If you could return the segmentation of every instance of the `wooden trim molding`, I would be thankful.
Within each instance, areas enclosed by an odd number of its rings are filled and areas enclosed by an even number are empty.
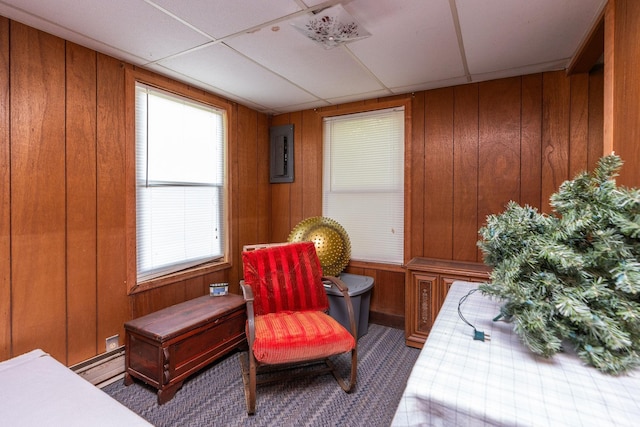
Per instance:
[[[155,288],[180,282],[231,268],[231,263],[226,261],[221,262],[212,262],[203,264],[187,269],[148,280],[135,283],[133,286],[129,287],[128,293],[133,294],[150,290]]]
[[[372,262],[366,261],[350,260],[347,267],[374,270],[388,271],[393,272],[405,273],[405,267],[400,265]]]
[[[226,121],[225,126],[229,129],[230,123],[234,123],[235,105],[231,102],[206,92],[133,66],[128,66],[125,71],[125,84],[126,148],[125,158],[126,204],[126,235],[127,291],[129,295],[180,282],[196,277],[231,268],[231,229],[232,196],[230,198],[230,189],[232,185],[229,163],[230,132],[226,132],[226,174],[225,197],[226,229],[224,235],[229,236],[226,241],[225,257],[219,261],[214,261],[145,281],[137,282],[136,248],[136,207],[135,138],[135,86],[137,81],[167,91],[202,102],[225,111],[226,115]]]
[[[604,91],[603,138],[603,154],[609,154],[613,151],[614,131],[613,127],[614,119],[614,69],[615,13],[615,0],[609,0],[605,8],[604,19]]]
[[[605,12],[603,9],[595,24],[573,58],[567,70],[567,75],[571,75],[579,73],[588,73],[596,64],[604,52],[605,24]]]
[[[410,195],[412,190],[411,183],[411,142],[413,137],[412,132],[412,103],[413,95],[400,95],[402,96],[382,99],[374,103],[366,104],[355,103],[343,105],[336,108],[326,109],[315,111],[321,119],[328,117],[359,113],[385,109],[403,107],[404,111],[404,184],[404,219],[404,261],[405,265],[410,259],[411,241],[405,237],[411,235],[412,231],[412,224],[407,213],[411,211],[411,199]],[[384,268],[388,270],[388,266]]]

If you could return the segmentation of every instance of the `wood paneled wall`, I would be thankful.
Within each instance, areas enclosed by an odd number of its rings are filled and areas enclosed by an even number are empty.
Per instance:
[[[609,102],[605,103],[609,108],[605,115],[605,122],[610,124],[611,130],[612,148],[625,161],[618,182],[623,185],[631,187],[640,187],[640,30],[640,2],[633,0],[609,0],[606,11],[605,30],[605,53],[611,53],[605,60],[605,64],[607,75],[607,93]]]
[[[603,91],[603,70],[599,69],[591,73],[567,77],[564,72],[550,72],[419,92],[395,99],[410,98],[411,134],[405,154],[409,171],[406,184],[406,262],[416,256],[481,262],[481,254],[477,248],[478,231],[489,214],[502,212],[507,202],[511,200],[536,207],[545,212],[549,211],[548,199],[563,181],[584,170],[591,169],[602,155]],[[322,154],[321,115],[352,112],[390,103],[390,99],[381,99],[311,111],[303,111],[274,117],[273,124],[293,123],[295,127],[295,183],[272,185],[272,241],[284,240],[293,226],[306,217],[322,214],[321,201]],[[371,275],[376,278],[371,305],[372,315],[396,319],[404,313],[404,271],[396,266],[352,262],[347,271]]]
[[[321,213],[322,124],[317,110],[309,110],[280,115],[271,118],[236,104],[229,132],[231,269],[203,277],[197,277],[130,296],[126,294],[125,217],[125,187],[125,110],[124,77],[128,64],[0,17],[0,361],[39,346],[68,366],[104,352],[104,338],[123,333],[123,323],[129,319],[205,293],[209,282],[227,280],[235,293],[241,273],[240,250],[243,244],[284,240],[299,221]],[[411,136],[406,155],[408,172],[407,259],[418,256],[466,260],[480,260],[475,244],[478,230],[488,213],[500,212],[510,198],[548,211],[548,197],[563,180],[586,168],[591,169],[602,154],[603,114],[611,122],[614,149],[625,159],[621,181],[627,185],[640,186],[639,122],[640,100],[640,54],[637,28],[640,23],[640,4],[627,0],[609,1],[610,24],[604,45],[616,62],[610,73],[609,109],[603,110],[603,71],[569,77],[559,71],[415,93],[395,98],[410,102]],[[371,316],[393,324],[404,316],[404,271],[401,267],[353,262],[347,271],[374,276],[376,282],[371,303]],[[295,124],[295,182],[291,184],[268,184],[268,126],[288,123]],[[348,104],[318,111],[350,112],[387,103],[392,98]]]
[[[239,248],[244,244],[267,240],[270,232],[270,189],[268,183],[268,116],[232,103],[234,109],[229,127],[228,175],[232,186],[228,212],[232,253],[230,269],[173,283],[145,292],[128,296],[125,221],[126,195],[136,190],[125,185],[126,160],[134,154],[126,152],[125,70],[133,66],[0,16],[0,361],[36,348],[42,348],[63,363],[70,365],[105,352],[105,338],[117,334],[124,344],[124,324],[127,320],[206,293],[210,282],[229,281],[232,291],[237,292],[240,273]]]
[[[412,169],[411,225],[412,229],[410,258],[419,256],[466,261],[481,261],[481,255],[476,247],[478,229],[483,225],[487,215],[501,212],[510,199],[549,212],[548,198],[562,182],[578,172],[592,167],[600,156],[602,140],[602,108],[589,109],[589,105],[602,105],[602,71],[590,75],[583,74],[568,78],[562,71],[511,78],[425,92],[415,95],[414,105],[424,112],[424,124],[416,123],[414,110],[413,146],[424,152],[425,164]]]
[[[9,251],[11,242],[10,231],[11,224],[10,211],[10,158],[11,154],[9,145],[10,133],[9,84],[9,22],[6,18],[0,17],[0,325],[10,325],[11,319],[11,259]],[[11,329],[7,326],[0,326],[0,360],[6,359],[11,353]]]

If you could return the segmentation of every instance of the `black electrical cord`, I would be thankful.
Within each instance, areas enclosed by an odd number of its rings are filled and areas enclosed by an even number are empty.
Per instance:
[[[469,326],[473,328],[474,332],[473,339],[481,341],[490,341],[490,335],[486,334],[482,331],[478,331],[474,325],[473,325],[465,319],[462,313],[461,308],[462,305],[471,294],[472,294],[479,290],[477,288],[470,290],[467,294],[460,298],[458,305],[458,313],[463,322]]]

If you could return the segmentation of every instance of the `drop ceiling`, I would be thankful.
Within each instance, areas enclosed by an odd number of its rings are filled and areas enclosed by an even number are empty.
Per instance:
[[[272,114],[322,107],[341,103],[538,72],[566,69],[599,17],[607,0],[346,0],[340,1],[300,0],[0,0],[1,15],[95,50],[218,94],[259,111]],[[370,37],[326,50],[293,28],[292,20],[339,3],[370,33]]]

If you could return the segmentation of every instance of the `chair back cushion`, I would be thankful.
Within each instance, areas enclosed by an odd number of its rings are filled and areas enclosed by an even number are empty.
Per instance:
[[[256,316],[283,311],[290,311],[327,310],[329,306],[327,296],[322,283],[322,269],[313,242],[299,242],[275,246],[243,252],[244,280],[251,287],[254,294],[254,308]]]

